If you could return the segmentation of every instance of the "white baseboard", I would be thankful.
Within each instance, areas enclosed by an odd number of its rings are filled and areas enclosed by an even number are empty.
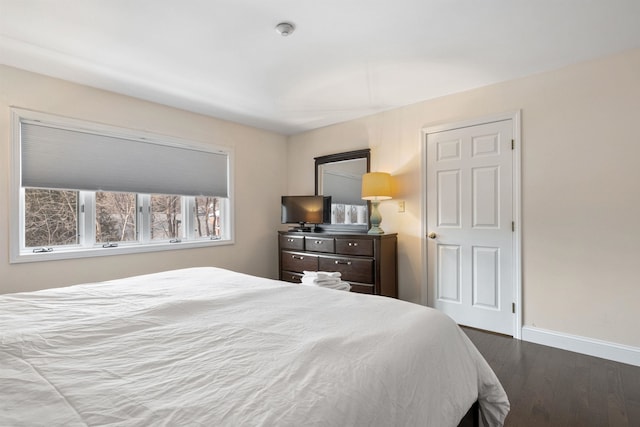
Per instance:
[[[640,366],[640,348],[579,336],[528,326],[522,328],[521,340],[553,347],[588,355],[628,364],[636,366]]]

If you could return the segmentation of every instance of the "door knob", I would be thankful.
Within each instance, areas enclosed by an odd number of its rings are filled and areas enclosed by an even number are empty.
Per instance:
[[[426,236],[431,239],[436,239],[437,235],[435,232],[431,232]]]

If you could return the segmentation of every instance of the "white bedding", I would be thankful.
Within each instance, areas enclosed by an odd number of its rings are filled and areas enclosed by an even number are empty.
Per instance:
[[[462,331],[449,318],[432,309],[394,299],[291,284],[213,268],[194,268],[57,289],[0,296],[0,426],[77,426],[86,425],[143,426],[455,426],[477,398],[487,425],[502,425],[509,408],[507,397],[491,369]]]

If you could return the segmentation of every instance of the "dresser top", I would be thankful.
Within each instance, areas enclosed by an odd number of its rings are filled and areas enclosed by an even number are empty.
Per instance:
[[[353,232],[307,232],[297,231],[281,230],[277,232],[282,235],[286,235],[306,237],[336,237],[371,239],[380,239],[395,238],[398,233],[372,234]]]

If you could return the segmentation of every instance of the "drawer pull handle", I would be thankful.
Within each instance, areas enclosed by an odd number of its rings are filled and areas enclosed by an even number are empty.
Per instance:
[[[342,261],[336,260],[334,261],[336,265],[342,264],[343,265],[350,265],[353,263],[350,261]]]
[[[289,242],[292,243],[294,242],[294,239],[292,238],[290,238],[286,240]]]
[[[357,247],[358,245],[358,243],[356,242],[350,242],[349,241],[348,246],[352,246]]]
[[[293,260],[294,259],[303,260],[304,258],[305,257],[301,256],[292,255]]]
[[[322,242],[324,241],[317,240],[316,239],[315,244],[319,245],[324,243]]]

